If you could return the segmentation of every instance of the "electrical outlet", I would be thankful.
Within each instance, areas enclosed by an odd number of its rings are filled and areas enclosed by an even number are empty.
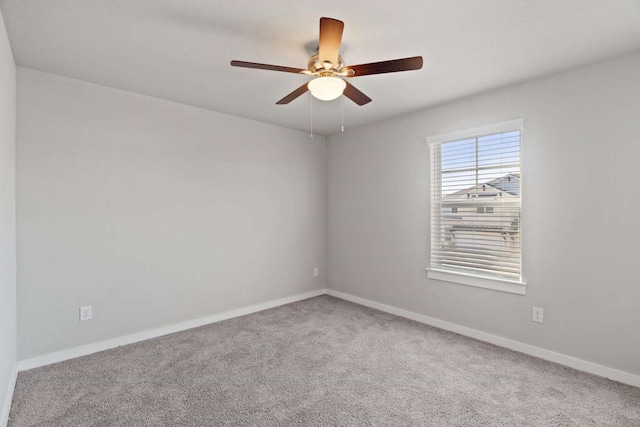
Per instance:
[[[542,308],[534,307],[532,309],[532,321],[534,322],[543,323],[544,310]]]
[[[87,321],[92,319],[92,306],[81,306],[79,310],[79,321]]]
[[[318,277],[319,275],[319,268],[315,267],[313,270],[313,277]]]

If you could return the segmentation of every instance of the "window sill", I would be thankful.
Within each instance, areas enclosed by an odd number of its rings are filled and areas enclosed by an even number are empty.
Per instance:
[[[427,268],[427,276],[431,279],[478,287],[522,295],[526,295],[526,282],[505,279],[491,278],[472,275],[435,269]]]

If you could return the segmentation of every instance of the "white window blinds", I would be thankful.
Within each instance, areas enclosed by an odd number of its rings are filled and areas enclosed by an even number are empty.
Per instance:
[[[429,139],[431,159],[431,269],[470,274],[486,277],[521,281],[521,173],[520,169],[521,135],[521,121],[517,121],[480,129],[476,136],[463,133],[452,134],[455,139],[437,137]]]

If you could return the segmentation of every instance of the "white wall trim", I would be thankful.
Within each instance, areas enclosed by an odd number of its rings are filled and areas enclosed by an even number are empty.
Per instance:
[[[422,323],[496,345],[573,368],[592,374],[607,378],[640,388],[640,376],[601,365],[574,357],[541,348],[467,327],[391,306],[341,292],[327,289],[326,294],[338,298]]]
[[[477,287],[522,295],[526,295],[526,283],[522,281],[508,280],[496,278],[485,277],[469,274],[441,270],[431,268],[427,268],[427,277],[431,279]]]
[[[524,119],[516,119],[510,121],[482,126],[470,129],[461,130],[439,135],[431,136],[426,138],[427,144],[431,145],[473,137],[483,136],[489,134],[513,131],[518,130],[523,130],[524,126]]]
[[[226,312],[187,321],[151,330],[136,333],[81,346],[20,361],[12,374],[0,421],[0,427],[6,426],[16,380],[17,372],[55,363],[129,344],[245,315],[325,294],[432,326],[453,332],[526,354],[640,388],[640,376],[527,344],[442,320],[330,289],[317,290]]]
[[[18,370],[18,365],[14,364],[9,380],[9,383],[7,387],[7,391],[5,397],[5,401],[3,402],[2,411],[0,414],[0,427],[6,427],[8,424],[9,415],[13,398],[14,391],[16,383]]]
[[[23,371],[83,356],[117,347],[142,341],[181,331],[261,311],[279,306],[325,294],[325,288],[312,291],[229,311],[200,318],[186,321],[150,330],[135,333],[72,348],[24,360],[18,361],[18,371]]]

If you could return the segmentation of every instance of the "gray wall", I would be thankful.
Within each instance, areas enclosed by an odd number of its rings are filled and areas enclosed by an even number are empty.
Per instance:
[[[6,397],[10,378],[16,363],[16,240],[15,207],[15,135],[16,113],[16,69],[6,32],[3,18],[0,11],[0,417]]]
[[[570,72],[498,90],[328,138],[328,287],[336,290],[537,346],[640,375],[640,272],[637,246],[640,241],[640,196],[638,172],[640,153],[640,53]],[[425,137],[519,118],[525,118],[523,154],[523,225],[524,273],[528,286],[526,297],[427,279],[424,269],[429,263],[429,162]],[[545,324],[531,323],[531,306],[545,308]]]
[[[18,67],[17,169],[18,241],[18,358],[24,359],[80,345],[314,290],[324,288],[326,219],[325,140],[304,133]],[[78,306],[93,305],[93,321],[78,323]],[[321,269],[320,277],[312,278],[313,266]]]

